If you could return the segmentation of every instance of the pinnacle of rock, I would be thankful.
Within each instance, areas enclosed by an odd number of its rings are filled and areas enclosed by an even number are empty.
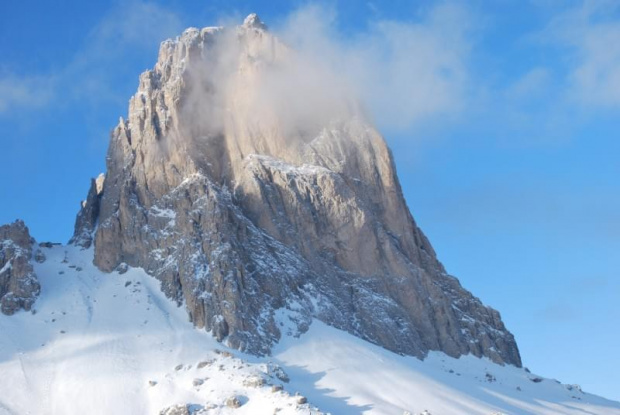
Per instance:
[[[301,333],[316,319],[397,352],[420,357],[435,349],[456,357],[468,353],[520,366],[520,355],[513,335],[505,328],[498,312],[485,306],[443,268],[426,236],[416,224],[405,203],[390,150],[380,133],[348,103],[329,98],[320,102],[330,106],[308,105],[308,97],[280,80],[294,78],[288,70],[295,67],[295,54],[269,32],[240,31],[213,28],[188,30],[176,40],[163,41],[155,67],[141,75],[137,93],[130,100],[129,116],[112,131],[103,186],[95,180],[77,219],[73,243],[86,247],[94,242],[96,266],[109,273],[122,264],[141,267],[161,281],[161,289],[170,298],[185,306],[192,322],[232,347],[255,354],[267,354],[285,333],[280,330],[284,323]],[[256,15],[249,15],[243,26],[265,28]]]
[[[245,18],[243,23],[243,27],[250,28],[254,28],[263,30],[267,30],[267,26],[264,24],[256,13],[251,13]]]
[[[73,236],[69,242],[86,248],[90,247],[92,243],[92,234],[96,227],[99,213],[99,202],[102,196],[105,179],[105,175],[102,173],[95,179],[91,179],[91,184],[87,199],[81,202],[81,208],[77,216]]]

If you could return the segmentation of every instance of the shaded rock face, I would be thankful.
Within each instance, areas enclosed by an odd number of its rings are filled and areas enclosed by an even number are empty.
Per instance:
[[[270,34],[256,16],[251,16],[238,28],[187,29],[179,38],[163,42],[154,69],[141,74],[138,92],[130,99],[129,116],[113,130],[108,151],[106,176],[102,190],[92,190],[77,220],[74,242],[85,246],[94,237],[96,266],[110,272],[123,263],[141,267],[160,280],[165,294],[186,307],[193,323],[233,347],[255,354],[267,354],[281,336],[285,321],[293,333],[303,332],[314,317],[396,352],[422,357],[430,350],[440,350],[454,357],[469,353],[520,366],[521,361],[514,337],[505,329],[498,312],[485,306],[445,272],[429,242],[410,215],[397,178],[393,158],[383,138],[346,99],[326,111],[310,118],[302,111],[293,118],[280,115],[288,106],[265,105],[263,87],[273,74],[284,72],[295,60],[295,54]]]
[[[78,245],[88,249],[92,244],[92,235],[96,227],[99,214],[99,207],[102,194],[105,177],[102,173],[96,179],[92,179],[90,188],[86,200],[82,201],[80,210],[76,218],[75,229],[74,234],[69,243]]]
[[[0,311],[9,316],[21,309],[30,310],[40,292],[40,286],[30,260],[32,256],[32,245],[34,241],[30,236],[29,231],[23,221],[19,220],[11,224],[0,226]]]

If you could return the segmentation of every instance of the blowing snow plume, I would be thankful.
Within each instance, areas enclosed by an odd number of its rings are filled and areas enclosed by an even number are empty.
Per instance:
[[[122,120],[112,133],[103,190],[92,189],[76,227],[74,243],[87,247],[94,242],[95,263],[102,271],[124,270],[127,265],[141,267],[161,281],[162,292],[186,308],[194,325],[210,331],[216,339],[251,354],[269,354],[273,345],[284,336],[302,333],[317,319],[393,351],[423,358],[432,349],[456,356],[469,353],[520,366],[517,345],[496,311],[483,305],[444,270],[427,239],[415,223],[405,204],[389,149],[357,103],[357,98],[332,70],[309,55],[284,45],[255,15],[250,15],[240,27],[187,29],[179,38],[163,42],[155,68],[142,74],[138,91],[131,99],[128,120]]]

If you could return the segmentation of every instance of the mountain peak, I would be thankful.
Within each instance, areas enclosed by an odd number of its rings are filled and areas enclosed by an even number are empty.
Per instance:
[[[252,28],[264,30],[267,30],[267,26],[264,24],[256,13],[251,13],[245,18],[243,23],[243,27],[248,28]]]
[[[329,77],[307,85],[310,68],[299,72],[300,57],[270,33],[256,14],[248,15],[241,31],[190,29],[177,41],[163,41],[157,65],[141,75],[138,91],[130,101],[129,117],[112,131],[103,188],[94,179],[85,205],[78,215],[73,242],[87,248],[94,242],[94,264],[107,273],[128,266],[141,267],[160,281],[163,293],[186,308],[192,322],[232,348],[265,356],[282,337],[281,313],[290,313],[290,333],[306,332],[314,318],[396,352],[423,358],[434,349],[455,357],[469,353],[518,366],[522,365],[516,343],[496,311],[485,306],[444,270],[427,238],[417,226],[406,205],[388,146],[377,130],[349,104],[349,97],[331,91]]]

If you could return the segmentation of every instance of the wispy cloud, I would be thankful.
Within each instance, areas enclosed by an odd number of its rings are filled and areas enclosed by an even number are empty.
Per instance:
[[[55,81],[53,77],[22,76],[6,73],[0,75],[0,114],[14,110],[31,109],[43,108],[51,102],[53,95],[53,86]]]
[[[120,81],[125,82],[136,82],[136,74],[127,72],[135,67],[126,61],[141,55],[146,51],[155,52],[160,41],[178,34],[183,30],[182,20],[177,14],[159,5],[143,1],[136,0],[125,3],[117,3],[90,32],[85,34],[84,47],[75,51],[73,58],[55,72],[24,76],[20,76],[13,73],[0,74],[0,113],[10,113],[15,110],[37,110],[49,108],[50,105],[60,106],[77,101],[87,102],[91,104],[113,101],[127,102],[128,96],[121,96],[116,84]],[[155,58],[149,52],[151,61]]]
[[[337,16],[333,9],[315,5],[304,7],[291,14],[284,25],[276,29],[283,39],[289,42],[310,60],[318,62],[333,74],[337,74],[340,85],[345,85],[365,103],[381,127],[389,129],[406,129],[421,119],[457,112],[466,104],[468,83],[468,61],[471,48],[470,32],[473,18],[464,7],[451,3],[442,3],[406,21],[379,20],[371,23],[368,30],[348,38],[339,34],[336,26]]]
[[[613,1],[585,1],[578,6],[565,10],[554,17],[541,35],[544,39],[567,50],[567,64],[566,80],[569,93],[568,99],[585,106],[620,108],[620,14],[620,3]]]
[[[549,69],[544,67],[535,67],[524,74],[518,79],[507,87],[505,93],[506,98],[510,100],[515,100],[519,101],[524,100],[528,100],[534,98],[539,98],[549,87],[552,76]]]
[[[424,8],[415,16],[405,16],[399,21],[380,19],[370,22],[366,29],[348,37],[339,32],[337,15],[334,8],[312,4],[293,11],[273,30],[283,39],[297,49],[311,69],[297,73],[305,78],[297,86],[309,85],[309,96],[317,96],[315,89],[321,82],[327,85],[328,98],[337,90],[360,99],[382,129],[406,130],[420,120],[457,113],[467,106],[469,82],[468,63],[472,42],[470,38],[473,18],[466,8],[455,3],[448,2]],[[96,106],[102,102],[126,103],[128,91],[118,85],[135,84],[137,74],[131,72],[135,67],[136,57],[144,57],[145,69],[152,65],[159,42],[183,32],[185,17],[167,8],[147,1],[135,0],[128,3],[117,3],[85,37],[84,45],[65,66],[56,72],[29,78],[0,78],[0,113],[16,108],[43,109],[52,103],[59,105],[83,102]]]
[[[126,4],[118,4],[108,12],[86,37],[85,48],[77,52],[74,59],[63,71],[62,76],[74,98],[82,100],[98,101],[105,100],[115,100],[126,102],[128,96],[120,96],[115,84],[131,81],[135,83],[137,74],[128,72],[128,68],[133,68],[132,64],[126,64],[137,57],[142,57],[148,51],[148,59],[154,60],[159,43],[167,38],[177,36],[183,29],[183,24],[180,16],[167,8],[151,3],[140,1],[131,1]]]
[[[280,22],[269,22],[279,36],[294,47],[314,66],[332,77],[331,85],[360,99],[383,131],[398,130],[405,131],[421,121],[472,112],[473,107],[486,115],[494,112],[494,119],[503,119],[517,131],[525,125],[550,125],[544,134],[549,135],[569,117],[567,113],[578,107],[620,107],[620,19],[616,18],[619,7],[617,2],[585,2],[577,7],[568,8],[545,0],[546,7],[557,10],[538,38],[559,57],[551,68],[547,62],[536,62],[519,77],[500,85],[490,85],[483,76],[472,71],[473,54],[480,47],[477,29],[480,17],[464,2],[441,2],[421,7],[415,15],[389,20],[372,13],[374,2],[366,3],[372,17],[355,34],[339,32],[337,9],[312,3],[294,11]],[[148,1],[134,0],[127,3],[116,3],[88,33],[83,48],[75,51],[75,56],[55,73],[44,73],[26,77],[0,73],[0,114],[10,112],[13,108],[42,109],[53,103],[83,101],[95,106],[100,102],[125,103],[136,82],[135,62],[144,62],[144,70],[153,64],[159,41],[178,35],[186,26],[187,17],[166,7]],[[554,101],[554,107],[542,121],[537,106],[542,101]],[[306,84],[312,85],[312,79],[308,78]]]

